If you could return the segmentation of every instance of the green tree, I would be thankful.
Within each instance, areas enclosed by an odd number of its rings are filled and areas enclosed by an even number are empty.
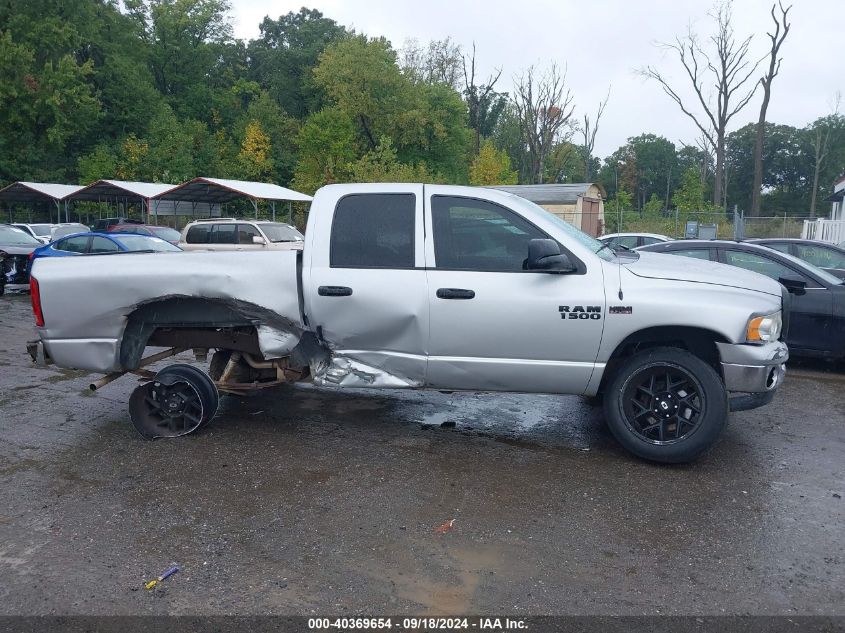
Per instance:
[[[227,45],[232,44],[232,26],[227,17],[230,6],[227,0],[124,0],[128,14],[135,22],[145,45],[149,67],[157,90],[173,108],[177,116],[208,121],[216,93],[210,80],[220,76],[220,63]]]
[[[311,194],[322,185],[345,181],[348,176],[348,165],[353,162],[359,154],[353,122],[340,108],[325,108],[307,118],[302,126],[297,137],[298,159],[292,184],[295,189]]]
[[[435,182],[440,179],[431,173],[423,162],[413,165],[400,162],[389,138],[383,137],[375,149],[368,152],[358,160],[348,166],[348,179],[353,182]]]
[[[249,76],[266,90],[285,112],[296,118],[302,118],[320,109],[323,104],[323,95],[314,82],[312,71],[320,55],[327,46],[347,36],[346,29],[316,10],[303,8],[297,13],[291,12],[274,20],[266,16],[260,25],[260,34],[258,38],[249,42],[248,49],[249,63]]]
[[[23,20],[18,14],[0,16],[0,45],[0,180],[8,181],[26,177],[41,180],[61,178],[68,164],[75,166],[76,158],[73,154],[97,124],[100,113],[100,105],[90,80],[94,68],[91,61],[79,62],[72,52],[77,36],[74,25],[43,17],[33,23],[25,21],[29,17],[25,11]],[[54,38],[58,41],[42,49],[38,41],[37,32],[47,39]],[[69,39],[66,49],[58,45]]]
[[[471,185],[481,186],[496,185],[509,185],[517,183],[517,173],[511,168],[510,159],[506,153],[496,149],[491,141],[484,141],[481,146],[480,151],[471,164],[469,172],[469,180]]]
[[[273,168],[271,153],[271,144],[270,139],[264,131],[258,121],[250,121],[246,129],[240,152],[238,156],[241,176],[244,180],[259,181],[265,181],[271,179]]]
[[[683,174],[680,187],[675,192],[672,198],[672,202],[679,212],[700,211],[710,208],[710,204],[705,202],[705,188],[701,181],[699,172],[695,168],[690,168]]]
[[[358,145],[366,151],[375,150],[383,137],[390,140],[400,162],[415,165],[424,160],[430,169],[452,182],[465,182],[467,177],[467,155],[470,137],[466,124],[466,107],[456,91],[443,83],[417,84],[403,74],[396,63],[396,55],[386,39],[370,39],[364,36],[354,36],[331,45],[324,51],[314,72],[316,83],[325,90],[329,102],[345,114],[355,127]]]

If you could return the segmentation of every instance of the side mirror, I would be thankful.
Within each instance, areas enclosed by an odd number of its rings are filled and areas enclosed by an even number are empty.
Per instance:
[[[799,296],[806,294],[806,281],[798,276],[782,276],[777,280],[791,293]]]
[[[263,237],[259,236],[252,236],[252,243],[254,244],[265,245],[266,241]]]
[[[528,243],[528,256],[524,264],[524,269],[542,271],[553,273],[570,273],[576,271],[575,267],[570,260],[567,255],[561,253],[558,243],[551,239],[531,239]]]

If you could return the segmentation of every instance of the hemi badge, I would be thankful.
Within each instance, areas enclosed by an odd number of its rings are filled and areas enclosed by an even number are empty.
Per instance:
[[[609,314],[619,314],[628,315],[632,314],[632,306],[609,306]]]

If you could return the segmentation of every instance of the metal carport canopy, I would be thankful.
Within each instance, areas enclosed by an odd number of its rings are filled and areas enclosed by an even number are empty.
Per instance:
[[[284,187],[269,183],[212,178],[198,177],[173,188],[156,198],[162,200],[169,200],[216,203],[226,203],[237,199],[248,198],[255,200],[286,201],[311,201],[312,197]]]
[[[174,188],[173,184],[139,182],[115,180],[99,180],[68,196],[68,199],[94,201],[99,201],[110,198],[137,198],[145,201],[156,197],[160,194]]]
[[[56,208],[58,222],[61,222],[62,203],[64,202],[65,220],[68,220],[67,198],[83,188],[82,186],[53,183],[41,183],[18,181],[0,189],[0,201],[9,203],[16,202],[53,202]]]
[[[63,200],[67,197],[83,188],[83,186],[52,183],[37,183],[31,182],[19,181],[11,184],[0,190],[0,201],[17,202],[26,202],[49,201],[57,203]]]

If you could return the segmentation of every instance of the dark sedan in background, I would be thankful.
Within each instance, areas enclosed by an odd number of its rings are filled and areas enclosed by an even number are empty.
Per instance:
[[[165,226],[126,223],[124,224],[116,224],[108,227],[104,232],[115,233],[120,233],[144,235],[157,237],[176,245],[179,241],[181,236],[180,232],[172,228]]]
[[[751,243],[759,244],[778,251],[789,254],[815,266],[823,269],[840,278],[845,279],[845,248],[835,245],[813,240],[782,238],[761,238],[747,240]]]
[[[713,261],[735,266],[762,274],[778,281],[788,289],[792,296],[787,341],[791,355],[822,357],[837,359],[845,359],[845,286],[843,280],[819,268],[788,254],[755,243],[717,240],[683,240],[645,246],[635,250],[671,254]]]

